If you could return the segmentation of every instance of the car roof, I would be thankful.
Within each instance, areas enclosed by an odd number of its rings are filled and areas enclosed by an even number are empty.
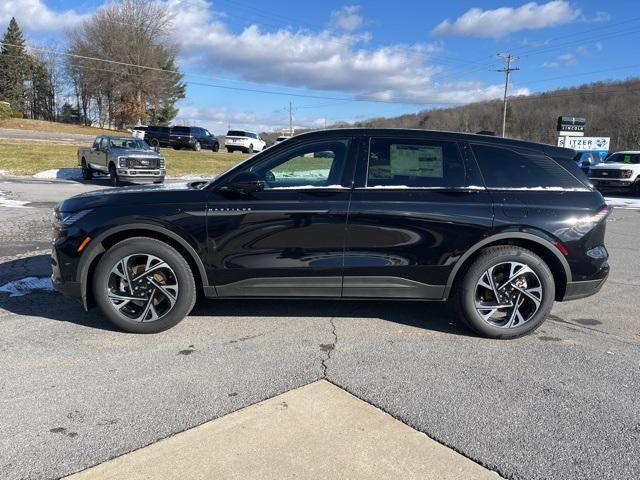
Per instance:
[[[480,134],[434,130],[416,129],[384,128],[331,128],[333,129],[318,130],[302,133],[292,138],[302,138],[344,135],[350,136],[365,135],[400,137],[409,135],[413,137],[428,136],[436,136],[442,139],[449,139],[453,141],[466,141],[474,143],[486,143],[498,145],[527,148],[539,150],[543,148],[545,152],[554,153],[561,153],[566,156],[575,156],[576,152],[574,150],[544,143]]]

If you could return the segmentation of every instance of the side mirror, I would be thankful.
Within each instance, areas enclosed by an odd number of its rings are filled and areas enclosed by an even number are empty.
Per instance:
[[[244,194],[251,194],[251,193],[263,191],[266,183],[256,174],[252,172],[242,172],[235,176],[230,183],[229,186],[232,190]]]

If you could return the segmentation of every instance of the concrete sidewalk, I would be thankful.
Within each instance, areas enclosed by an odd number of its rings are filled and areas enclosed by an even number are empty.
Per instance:
[[[499,479],[499,475],[488,470],[326,381],[319,381],[230,414],[68,477],[73,480],[118,479],[263,479],[308,478],[458,480]]]

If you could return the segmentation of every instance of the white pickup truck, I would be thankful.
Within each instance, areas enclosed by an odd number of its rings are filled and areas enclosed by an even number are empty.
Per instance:
[[[640,151],[623,151],[614,153],[605,159],[603,163],[593,166],[589,170],[589,178],[592,184],[600,190],[625,190],[637,195],[640,194]]]
[[[92,146],[88,148],[79,148],[77,152],[78,164],[82,169],[82,173],[85,180],[90,180],[95,172],[109,174],[112,186],[117,186],[124,182],[139,183],[163,183],[165,176],[165,159],[158,152],[154,150],[143,140],[131,137],[120,137],[101,135],[96,137]]]

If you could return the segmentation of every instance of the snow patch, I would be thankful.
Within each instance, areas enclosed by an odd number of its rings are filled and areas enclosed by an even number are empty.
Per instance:
[[[300,186],[277,186],[268,188],[268,190],[280,190],[301,189],[347,189],[341,185],[318,186],[316,185],[302,185]]]
[[[36,290],[43,291],[53,291],[53,289],[50,278],[46,277],[27,277],[15,281],[9,282],[1,286],[0,287],[0,293],[8,294],[12,297],[23,296],[31,293]]]
[[[0,176],[6,176],[10,173],[9,172],[8,170],[0,169]]]
[[[6,198],[6,194],[0,190],[0,207],[15,208],[33,208],[26,206],[32,202],[27,201],[13,200]]]
[[[605,202],[606,200],[607,205],[612,206],[617,208],[628,209],[637,210],[635,209],[640,209],[640,198],[635,198],[613,197],[605,197]]]
[[[82,178],[82,172],[80,168],[62,168],[60,169],[54,169],[42,171],[37,173],[33,175],[34,178],[45,179],[78,179]]]

